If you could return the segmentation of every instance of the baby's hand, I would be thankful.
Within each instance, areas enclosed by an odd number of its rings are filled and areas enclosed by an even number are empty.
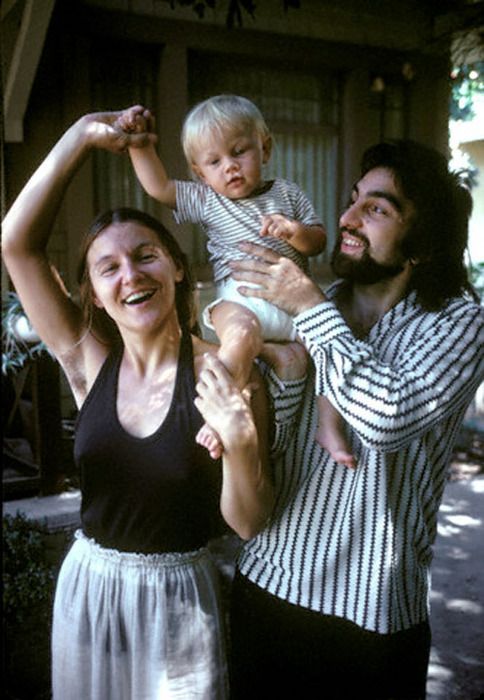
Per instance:
[[[137,134],[150,132],[154,132],[154,119],[151,112],[140,105],[135,105],[123,111],[118,118],[115,126],[127,133],[135,133]]]
[[[295,234],[298,226],[297,222],[280,214],[262,215],[262,226],[259,233],[261,237],[269,236],[290,241]]]

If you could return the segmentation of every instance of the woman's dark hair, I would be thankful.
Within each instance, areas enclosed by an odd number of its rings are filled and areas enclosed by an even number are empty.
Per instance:
[[[149,228],[158,236],[160,243],[177,268],[183,270],[183,278],[175,284],[175,304],[179,323],[183,330],[198,334],[199,330],[193,291],[194,287],[189,264],[186,256],[173,236],[157,219],[136,209],[126,207],[109,210],[97,216],[86,233],[81,244],[80,257],[78,265],[77,280],[79,285],[80,299],[81,306],[86,324],[100,333],[102,337],[111,342],[120,341],[120,336],[117,326],[103,309],[98,308],[94,303],[93,298],[92,287],[87,264],[87,255],[91,245],[98,236],[109,226],[117,223],[134,222]]]
[[[363,155],[361,166],[361,177],[374,168],[383,167],[391,170],[404,196],[412,202],[415,208],[415,218],[402,244],[403,252],[407,258],[415,261],[409,288],[416,290],[418,303],[427,310],[438,310],[451,298],[467,292],[477,300],[477,296],[470,283],[464,257],[468,239],[468,223],[472,208],[471,192],[462,184],[460,174],[449,172],[447,158],[436,150],[410,140],[394,140],[381,143],[368,149]]]

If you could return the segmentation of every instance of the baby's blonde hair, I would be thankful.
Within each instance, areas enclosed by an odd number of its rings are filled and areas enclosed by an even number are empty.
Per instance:
[[[181,134],[181,141],[186,160],[190,168],[194,160],[194,152],[203,140],[215,133],[222,137],[227,131],[236,130],[255,133],[263,140],[270,136],[270,132],[264,118],[256,105],[246,98],[240,96],[224,94],[209,98],[193,107],[186,117]]]

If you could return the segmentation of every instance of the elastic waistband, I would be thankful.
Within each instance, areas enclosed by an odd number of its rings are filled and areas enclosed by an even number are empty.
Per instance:
[[[77,541],[84,551],[99,559],[128,566],[139,566],[146,567],[153,566],[154,568],[165,567],[177,567],[185,565],[190,565],[197,561],[210,556],[206,547],[194,551],[186,552],[150,553],[125,552],[110,548],[103,547],[93,539],[86,536],[82,530],[76,530],[74,536]]]

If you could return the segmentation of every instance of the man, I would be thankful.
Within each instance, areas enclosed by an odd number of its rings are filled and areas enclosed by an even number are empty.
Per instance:
[[[430,646],[429,609],[429,571],[438,513],[456,432],[484,374],[483,359],[484,316],[467,278],[464,257],[471,197],[448,170],[444,156],[415,142],[399,141],[372,146],[363,156],[361,174],[342,218],[331,265],[339,279],[325,294],[291,262],[255,245],[243,246],[257,258],[233,265],[235,279],[258,283],[259,289],[241,286],[242,293],[267,299],[293,315],[295,327],[313,362],[292,445],[273,467],[277,500],[274,514],[266,529],[243,547],[234,584],[231,617],[234,698],[424,698]],[[335,462],[313,439],[317,416],[314,392],[325,395],[342,415],[358,465],[354,471]],[[276,399],[277,411],[294,402],[295,385]]]

